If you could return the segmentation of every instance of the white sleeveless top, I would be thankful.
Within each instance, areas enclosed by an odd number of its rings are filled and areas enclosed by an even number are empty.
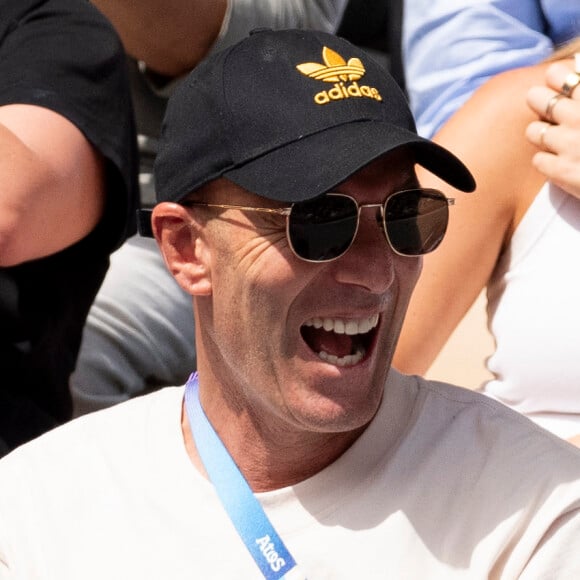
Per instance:
[[[486,363],[495,378],[482,387],[483,392],[522,413],[546,428],[565,438],[580,433],[580,200],[547,183],[540,191],[514,233],[510,246],[497,265],[487,290],[489,327],[496,341],[496,350]]]

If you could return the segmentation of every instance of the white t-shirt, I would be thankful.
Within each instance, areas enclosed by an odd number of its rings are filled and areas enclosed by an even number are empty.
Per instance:
[[[379,413],[357,442],[331,466],[296,486],[257,495],[271,520],[308,579],[394,578],[399,579],[580,578],[580,451],[489,398],[469,391],[391,372]],[[183,388],[166,389],[78,419],[22,447],[0,461],[0,579],[13,580],[49,579],[60,580],[260,579],[260,573],[227,517],[212,487],[191,464],[185,450],[180,428]]]

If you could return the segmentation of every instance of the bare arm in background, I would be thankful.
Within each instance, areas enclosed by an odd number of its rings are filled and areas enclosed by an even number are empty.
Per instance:
[[[160,74],[171,77],[179,76],[189,71],[205,57],[217,39],[228,10],[228,0],[93,0],[94,4],[109,18],[119,33],[127,51],[132,57],[145,62],[150,69]],[[290,27],[317,28],[331,32],[336,30],[347,0],[229,0],[232,22],[246,34],[249,29],[265,26],[273,28]]]
[[[2,178],[0,201],[0,266],[10,266],[52,254],[69,246],[86,236],[97,224],[103,212],[105,195],[102,160],[78,128],[68,120],[53,111],[38,106],[15,104],[0,106],[0,174]]]
[[[437,142],[453,151],[471,170],[478,184],[476,192],[468,194],[457,192],[425,171],[418,172],[421,185],[438,188],[457,200],[451,211],[448,231],[440,247],[424,258],[423,271],[412,297],[394,359],[394,366],[406,373],[422,374],[426,372],[451,334],[489,280],[498,259],[517,225],[545,180],[544,176],[532,168],[531,161],[537,149],[524,138],[525,127],[537,117],[525,104],[528,87],[543,81],[546,65],[541,65],[500,74],[475,92],[473,96],[445,125],[435,138]]]

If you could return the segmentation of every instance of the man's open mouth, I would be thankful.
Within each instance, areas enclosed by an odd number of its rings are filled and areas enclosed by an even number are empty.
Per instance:
[[[317,354],[319,358],[329,363],[340,367],[353,366],[359,363],[365,356],[372,343],[374,331],[378,324],[380,315],[376,314],[365,318],[355,319],[329,318],[313,318],[305,322],[301,329],[302,337],[311,350]]]

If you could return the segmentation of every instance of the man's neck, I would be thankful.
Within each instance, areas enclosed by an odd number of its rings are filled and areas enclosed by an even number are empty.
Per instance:
[[[319,433],[303,435],[283,433],[265,433],[261,429],[258,433],[251,420],[237,415],[229,419],[221,414],[222,420],[214,427],[227,449],[254,492],[270,491],[296,484],[311,477],[332,463],[349,448],[366,427],[347,433]],[[207,475],[198,452],[184,404],[182,415],[182,431],[187,452],[192,462],[201,473]]]

